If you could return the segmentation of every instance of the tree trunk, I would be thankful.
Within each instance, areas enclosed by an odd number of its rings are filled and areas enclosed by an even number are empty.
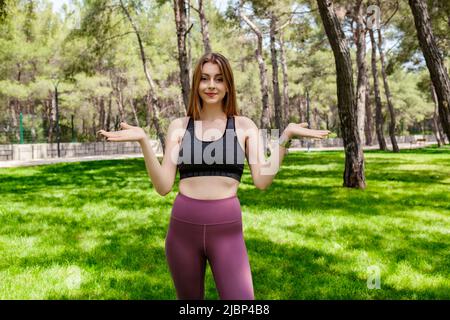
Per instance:
[[[165,150],[165,140],[164,135],[161,128],[159,117],[159,110],[161,109],[160,105],[159,100],[156,95],[155,85],[147,68],[146,62],[146,58],[144,49],[141,37],[138,29],[131,17],[128,11],[121,0],[120,0],[121,6],[127,18],[132,26],[137,38],[139,46],[141,60],[146,78],[149,85],[149,95],[151,99],[150,106],[149,106],[152,110],[153,117],[152,121],[154,125],[163,150]]]
[[[371,41],[372,51],[372,55],[371,59],[372,65],[372,72],[374,84],[374,91],[376,111],[375,122],[376,132],[380,150],[387,151],[387,147],[384,136],[383,131],[383,123],[382,106],[380,94],[379,90],[378,75],[377,67],[376,62],[376,46],[373,32],[370,28],[369,32]]]
[[[445,144],[449,144],[450,142],[448,139],[446,141],[446,135],[445,135],[442,127],[441,122],[439,119],[439,116],[438,107],[436,104],[436,115],[437,119],[438,131],[440,135],[442,143]]]
[[[149,108],[149,103],[148,105],[149,98],[147,93],[143,99],[144,106],[146,106],[145,110],[146,118],[145,126],[147,127],[150,126],[151,118],[151,108]]]
[[[433,85],[432,82],[430,86],[432,99],[435,107],[433,113],[433,130],[438,144],[438,148],[445,144],[445,141],[444,136],[440,130],[439,121],[438,106],[436,93]]]
[[[59,102],[59,97],[58,86],[57,84],[54,88],[55,88],[55,92],[54,97],[55,95],[55,105],[56,111],[55,115],[56,129],[57,147],[58,153],[58,159],[61,155],[60,154],[61,131],[60,122]]]
[[[199,14],[201,30],[202,37],[204,49],[204,52],[207,53],[212,52],[212,49],[210,44],[208,22],[205,15],[203,3],[203,0],[198,0]]]
[[[100,129],[103,129],[104,127],[106,115],[105,104],[104,98],[102,97],[100,97],[99,110],[99,125]]]
[[[280,61],[282,69],[283,79],[283,120],[284,128],[286,128],[290,121],[289,97],[288,82],[288,74],[287,67],[286,56],[284,48],[284,43],[282,31],[280,31],[279,41],[280,45]]]
[[[192,66],[191,68],[192,54],[191,35],[191,34],[188,30],[187,35],[187,60],[188,64],[187,69],[188,67],[188,71],[189,77],[188,75],[189,82],[191,78],[192,80]],[[190,1],[192,0],[187,0],[187,22],[190,23],[191,19],[191,12],[190,10],[191,6]],[[189,91],[190,93],[190,89],[189,87]]]
[[[432,129],[434,134],[439,148],[444,144],[441,142],[441,138],[439,134],[438,123],[437,111],[437,107],[436,105],[434,112],[433,110]]]
[[[373,143],[373,134],[372,130],[373,126],[373,120],[372,116],[371,105],[369,97],[369,84],[367,81],[366,85],[367,83],[365,94],[366,95],[365,102],[365,109],[366,107],[365,115],[366,113],[365,120],[365,133],[366,145],[371,146]]]
[[[311,128],[310,113],[310,102],[309,91],[310,90],[306,89],[306,121],[307,123],[309,128]]]
[[[358,72],[357,77],[357,115],[358,131],[361,143],[363,146],[365,143],[365,133],[364,129],[365,121],[365,113],[366,105],[365,101],[366,97],[367,71],[366,62],[366,30],[363,18],[363,13],[362,0],[359,0],[355,8],[355,12],[357,24],[357,27],[355,31],[356,53],[356,60]]]
[[[304,122],[304,100],[302,96],[300,95],[298,96],[297,97],[298,101],[298,105],[299,121],[300,123]]]
[[[96,133],[97,133],[97,128],[95,120],[96,116],[95,112],[93,115],[92,122],[92,134],[94,138],[94,141],[98,141],[96,140],[99,139]]]
[[[31,115],[31,135],[32,143],[36,143],[37,141],[37,134],[35,126],[35,120],[36,114],[33,112]]]
[[[20,139],[20,137],[18,127],[18,123],[16,111],[14,101],[16,99],[13,99],[9,100],[9,110],[11,121],[12,126],[12,131],[15,136],[16,140],[19,141]]]
[[[320,125],[318,117],[318,111],[316,107],[314,107],[313,110],[313,116],[314,128],[316,129],[320,129]]]
[[[338,110],[341,124],[345,153],[345,157],[344,186],[354,188],[365,188],[364,159],[363,153],[358,133],[356,101],[354,91],[352,64],[351,58],[347,42],[337,17],[333,9],[333,5],[326,0],[317,0],[320,15],[335,58],[337,81]]]
[[[110,130],[110,126],[112,114],[111,112],[112,106],[112,100],[111,95],[110,93],[108,100],[108,111],[104,128],[104,130],[108,131]]]
[[[189,100],[190,85],[189,72],[189,65],[186,47],[187,26],[186,11],[186,5],[185,0],[174,0],[174,8],[175,20],[177,36],[178,58],[179,65],[180,71],[180,79],[182,90],[183,100],[186,110],[188,110]]]
[[[395,128],[396,124],[395,113],[392,101],[390,90],[388,83],[386,71],[385,66],[385,60],[383,48],[383,40],[381,32],[381,29],[378,29],[378,46],[380,57],[382,75],[384,87],[385,94],[390,115],[389,132],[393,150],[393,152],[400,152],[395,136]]]
[[[277,51],[275,46],[276,38],[277,18],[273,12],[270,12],[270,44],[272,67],[272,75],[273,91],[273,95],[275,118],[275,127],[279,129],[280,133],[284,130],[282,122],[281,98],[280,93],[278,77],[278,70]]]
[[[13,109],[14,119],[16,119],[16,128],[15,132],[17,141],[20,141],[20,123],[17,123],[17,116],[21,117],[20,116],[21,108],[19,98],[14,98],[13,101]],[[17,64],[18,69],[17,80],[18,83],[21,83],[22,67],[20,63]]]
[[[262,131],[262,138],[263,148],[265,155],[268,155],[270,152],[268,140],[268,130],[271,126],[270,119],[271,121],[270,115],[269,98],[268,94],[267,73],[263,57],[263,44],[262,46],[263,37],[261,32],[258,27],[254,24],[239,10],[240,18],[245,21],[257,36],[257,48],[255,51],[255,55],[257,59],[259,68],[260,78],[260,82],[262,102],[262,109],[260,123],[260,129],[264,130],[266,131]]]
[[[409,0],[409,4],[414,18],[418,39],[430,74],[431,80],[435,88],[438,103],[439,113],[439,117],[441,121],[442,127],[449,141],[450,141],[450,82],[448,72],[445,67],[443,60],[436,43],[432,30],[426,2],[422,0]]]
[[[262,34],[258,27],[249,20],[244,14],[240,13],[241,18],[245,21],[257,36],[257,49],[255,50],[255,54],[258,62],[260,77],[260,82],[262,101],[262,110],[260,124],[260,129],[269,129],[270,125],[269,105],[269,101],[267,80],[266,69],[262,54],[263,54],[263,50],[262,41],[263,39]]]
[[[122,92],[121,83],[122,82],[120,76],[118,76],[117,79],[116,85],[114,89],[114,90],[116,93],[115,97],[117,102],[120,119],[120,121],[126,121],[125,116],[123,100],[123,96]]]
[[[136,108],[132,97],[130,99],[130,103],[132,111],[134,117],[135,125],[139,127],[140,125],[139,120],[137,114]]]
[[[56,105],[54,92],[53,91],[49,94],[51,94],[51,104],[49,110],[49,118],[48,137],[48,143],[53,143],[54,126],[56,121]]]

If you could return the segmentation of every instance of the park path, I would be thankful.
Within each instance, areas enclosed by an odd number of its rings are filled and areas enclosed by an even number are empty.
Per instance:
[[[22,160],[0,161],[0,168],[7,168],[27,166],[33,166],[50,164],[74,162],[103,160],[118,159],[141,158],[144,156],[141,154],[118,154],[116,155],[108,155],[90,156],[67,158],[36,159],[32,160]],[[290,148],[289,152],[305,151],[308,152],[339,150],[343,150],[343,147],[323,147],[321,148],[310,148],[308,151],[308,148]],[[418,143],[414,144],[408,143],[402,143],[398,145],[401,150],[408,149],[421,148],[437,143],[433,142],[427,142],[423,143]],[[378,144],[373,146],[364,146],[363,150],[378,150]],[[162,157],[162,154],[157,154],[157,157]],[[387,146],[391,151],[391,144]]]

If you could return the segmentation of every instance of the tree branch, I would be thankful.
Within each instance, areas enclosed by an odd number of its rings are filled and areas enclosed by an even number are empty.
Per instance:
[[[385,22],[380,25],[383,26],[384,26],[388,24],[389,22],[397,12],[399,8],[399,3],[400,2],[396,1],[396,5],[395,9],[393,13]],[[380,4],[379,0],[378,3],[379,4]]]
[[[292,14],[288,20],[277,28],[276,27],[275,32],[277,32],[283,29],[291,23],[293,19],[294,15]]]
[[[200,13],[199,9],[195,8],[194,6],[189,3],[189,7],[191,8],[199,14],[200,14]]]
[[[194,24],[192,23],[191,25],[185,33],[185,36],[189,33],[192,28]]]
[[[244,14],[240,13],[241,18],[246,22],[249,26],[258,36],[262,36],[262,34],[258,27]]]

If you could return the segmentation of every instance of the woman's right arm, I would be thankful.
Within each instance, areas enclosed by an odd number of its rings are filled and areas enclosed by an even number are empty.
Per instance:
[[[147,172],[158,194],[164,196],[171,191],[175,180],[176,172],[177,158],[179,150],[179,138],[182,130],[182,118],[179,118],[172,121],[169,127],[165,142],[165,151],[161,165],[157,158],[146,135],[145,131],[141,128],[129,125],[125,123],[121,123],[121,127],[124,129],[116,132],[107,132],[102,130],[98,131],[107,138],[107,141],[137,141],[140,145],[144,156]]]

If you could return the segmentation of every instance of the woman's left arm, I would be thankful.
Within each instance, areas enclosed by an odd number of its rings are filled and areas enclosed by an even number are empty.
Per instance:
[[[265,190],[270,186],[280,168],[286,153],[286,147],[281,146],[286,142],[296,137],[300,138],[304,137],[316,139],[323,139],[331,132],[328,130],[316,130],[306,128],[307,123],[299,123],[301,124],[290,123],[280,136],[280,140],[279,141],[282,145],[276,144],[271,153],[270,157],[266,159],[264,155],[264,146],[262,137],[255,123],[251,119],[246,118],[247,135],[246,154],[254,184],[258,189]]]

